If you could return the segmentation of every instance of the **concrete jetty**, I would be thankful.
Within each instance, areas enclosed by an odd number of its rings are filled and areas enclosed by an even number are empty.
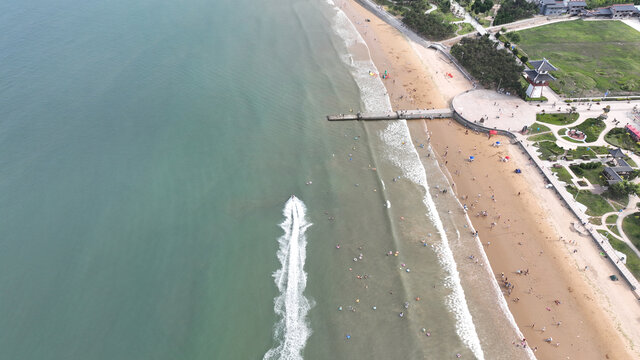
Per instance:
[[[430,109],[428,110],[402,110],[389,112],[371,113],[344,114],[332,115],[328,115],[327,118],[330,121],[349,121],[358,120],[371,121],[394,120],[430,119],[443,118],[450,118],[454,115],[452,109]]]

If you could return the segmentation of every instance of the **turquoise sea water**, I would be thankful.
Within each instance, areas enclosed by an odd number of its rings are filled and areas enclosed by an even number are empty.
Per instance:
[[[290,236],[282,246],[284,212],[285,203],[293,193],[305,204],[306,246],[299,273],[289,269],[283,288],[301,276],[306,280],[304,294],[311,310],[299,313],[310,337],[301,341],[305,359],[437,358],[461,353],[468,358],[478,354],[459,328],[461,321],[451,307],[455,300],[441,253],[421,243],[431,232],[437,249],[438,230],[423,201],[424,190],[406,177],[388,148],[394,137],[382,138],[386,124],[327,123],[325,114],[367,109],[366,93],[347,61],[347,48],[336,30],[335,9],[319,0],[251,1],[42,1],[6,1],[0,3],[0,318],[0,359],[257,359],[297,334],[273,333],[282,317],[274,312],[274,299],[282,294],[271,275],[283,266],[277,252],[289,250]],[[419,330],[424,326],[435,334],[429,339]],[[410,142],[396,151],[413,152]],[[388,251],[400,251],[400,257],[386,255]]]

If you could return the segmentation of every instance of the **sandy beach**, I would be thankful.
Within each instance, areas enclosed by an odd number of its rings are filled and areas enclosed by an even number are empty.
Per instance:
[[[607,276],[615,272],[607,259],[601,258],[593,241],[572,230],[572,222],[576,221],[552,191],[545,188],[543,178],[516,145],[491,146],[497,139],[508,145],[508,139],[475,134],[451,120],[427,121],[429,134],[425,133],[424,121],[413,121],[409,125],[414,140],[426,141],[429,135],[443,171],[448,175],[458,199],[469,207],[468,213],[483,245],[498,282],[513,284],[511,291],[502,286],[507,302],[520,330],[538,359],[630,359],[639,357],[636,346],[640,338],[640,307],[625,283],[609,281]],[[447,107],[453,96],[472,87],[445,57],[433,51],[411,43],[397,31],[351,0],[337,3],[349,17],[368,44],[374,62],[380,71],[388,70],[392,77],[384,81],[394,109],[437,108]],[[508,163],[500,161],[506,154],[512,158]],[[514,168],[522,168],[523,174],[514,174]],[[471,154],[477,159],[472,163],[466,161]]]

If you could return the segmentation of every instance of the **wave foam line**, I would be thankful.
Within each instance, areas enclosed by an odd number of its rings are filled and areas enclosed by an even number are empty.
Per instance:
[[[406,121],[391,121],[386,129],[379,134],[388,146],[389,151],[386,157],[403,171],[404,175],[420,186],[424,187],[425,194],[423,202],[427,209],[427,215],[435,226],[442,240],[440,245],[434,247],[441,265],[449,275],[445,279],[444,283],[452,291],[445,300],[446,304],[453,313],[456,320],[456,331],[461,340],[473,353],[477,359],[484,360],[484,354],[467,304],[457,268],[443,224],[437,211],[436,206],[430,194],[426,174],[426,170],[420,160],[418,152],[413,145]],[[385,88],[380,78],[369,76],[368,71],[372,70],[378,73],[378,69],[371,59],[370,51],[366,43],[353,24],[342,10],[336,6],[332,0],[327,0],[328,4],[332,5],[336,11],[334,29],[343,40],[348,47],[356,43],[363,44],[369,53],[369,59],[365,61],[356,61],[350,54],[343,60],[350,66],[355,80],[360,90],[366,111],[373,112],[393,110]]]
[[[313,224],[306,221],[306,208],[303,202],[293,195],[286,203],[283,212],[285,219],[280,225],[285,233],[278,239],[279,247],[277,255],[282,267],[273,274],[274,280],[280,293],[275,299],[274,312],[281,318],[274,327],[274,342],[278,343],[264,355],[263,360],[303,360],[302,352],[311,333],[311,330],[306,321],[306,316],[312,305],[311,301],[302,294],[306,287],[307,275],[304,269],[306,257],[306,240],[305,233],[307,228]]]

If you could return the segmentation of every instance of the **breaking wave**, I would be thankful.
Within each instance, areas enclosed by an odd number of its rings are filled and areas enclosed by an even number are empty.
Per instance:
[[[307,228],[313,225],[305,220],[306,208],[303,202],[293,195],[286,203],[283,212],[285,219],[280,225],[285,234],[278,239],[279,247],[277,255],[282,267],[273,274],[274,280],[280,293],[275,299],[274,311],[280,318],[274,328],[274,342],[277,344],[264,355],[263,360],[303,360],[302,352],[311,333],[311,329],[307,323],[306,316],[312,305],[310,300],[305,297],[303,293],[306,287],[307,275],[304,271],[306,256],[306,240],[305,233]]]

